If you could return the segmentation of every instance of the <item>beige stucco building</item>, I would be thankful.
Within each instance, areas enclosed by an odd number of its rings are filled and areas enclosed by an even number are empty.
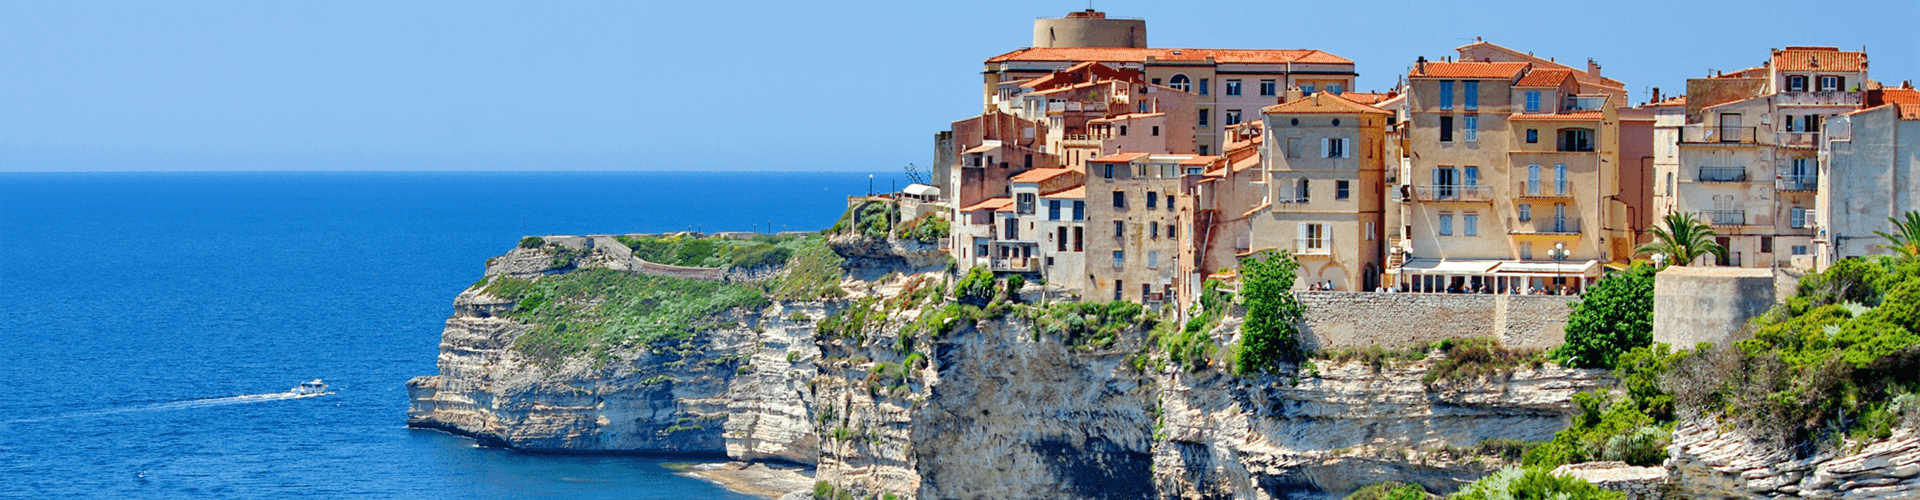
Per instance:
[[[1876,231],[1894,231],[1888,218],[1903,218],[1904,212],[1920,210],[1920,94],[1908,82],[1901,87],[1866,91],[1867,108],[1827,119],[1820,154],[1823,158],[1818,175],[1823,182],[1816,196],[1814,221],[1816,266],[1822,270],[1842,258],[1891,253],[1877,246],[1889,243],[1876,235]]]
[[[1287,102],[1262,109],[1266,134],[1264,152],[1266,203],[1254,208],[1251,223],[1252,250],[1281,249],[1292,251],[1300,265],[1296,287],[1304,289],[1310,284],[1331,282],[1333,290],[1372,290],[1380,286],[1383,267],[1383,200],[1386,165],[1385,131],[1390,112],[1350,101],[1335,94],[1322,92],[1304,96],[1294,95]]]
[[[1679,165],[1672,210],[1699,214],[1701,219],[1713,225],[1729,255],[1717,264],[1748,267],[1793,267],[1795,256],[1808,265],[1815,234],[1808,211],[1813,209],[1820,182],[1817,157],[1821,125],[1826,118],[1857,110],[1864,101],[1861,86],[1867,84],[1867,54],[1828,47],[1789,47],[1774,50],[1765,66],[1688,81],[1686,124],[1679,129]]]
[[[1152,306],[1181,304],[1190,299],[1191,262],[1183,269],[1181,252],[1192,244],[1196,203],[1189,185],[1197,182],[1208,168],[1222,161],[1220,157],[1188,155],[1156,155],[1144,153],[1122,153],[1092,160],[1085,181],[1087,208],[1086,271],[1089,277],[1086,296],[1094,300],[1129,300]]]

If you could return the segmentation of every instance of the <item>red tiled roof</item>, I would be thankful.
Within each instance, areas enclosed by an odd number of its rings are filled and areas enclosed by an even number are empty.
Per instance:
[[[1347,92],[1339,95],[1344,98],[1359,104],[1371,105],[1388,100],[1399,95],[1393,92],[1383,93],[1357,92]]]
[[[1883,88],[1868,91],[1866,97],[1866,107],[1872,107],[1890,103],[1899,104],[1920,104],[1920,90],[1894,87],[1896,88]]]
[[[1179,165],[1185,166],[1206,165],[1212,163],[1221,157],[1215,156],[1195,156],[1179,162]]]
[[[969,212],[979,210],[993,210],[997,211],[1002,210],[1012,205],[1013,201],[1011,197],[998,197],[996,198],[990,198],[981,202],[962,208],[961,212]]]
[[[1920,104],[1898,104],[1899,116],[1901,120],[1920,120]]]
[[[1133,48],[1069,47],[1065,48],[1031,48],[1021,49],[988,59],[987,63],[1014,61],[1052,61],[1145,62],[1149,56],[1157,60],[1202,61],[1211,56],[1217,63],[1304,63],[1353,64],[1351,60],[1314,49],[1201,49]]]
[[[1646,106],[1653,107],[1676,106],[1682,106],[1686,105],[1687,100],[1685,95],[1672,97],[1657,103],[1651,103]]]
[[[1066,168],[1041,168],[1026,171],[1012,177],[1011,181],[1017,183],[1035,183],[1044,181],[1055,177],[1073,172],[1073,170]]]
[[[1601,111],[1575,111],[1575,112],[1551,114],[1516,114],[1510,116],[1509,120],[1538,120],[1561,121],[1575,121],[1600,120],[1604,118],[1604,113]]]
[[[1336,94],[1320,92],[1299,99],[1262,108],[1262,114],[1372,114],[1391,115],[1391,112],[1370,106],[1356,103]]]
[[[1424,64],[1424,72],[1418,63],[1409,73],[1409,78],[1460,78],[1483,79],[1512,78],[1531,65],[1523,62],[1436,62],[1430,61]]]
[[[1565,69],[1537,69],[1530,72],[1513,85],[1517,87],[1557,87],[1566,80],[1574,77],[1574,71]]]
[[[1835,47],[1798,47],[1790,46],[1784,49],[1776,49],[1772,51],[1771,66],[1775,71],[1810,71],[1851,72],[1862,71],[1868,62],[1865,52],[1841,51]]]
[[[1165,115],[1161,112],[1155,112],[1153,113],[1133,113],[1117,115],[1108,117],[1089,120],[1090,123],[1103,123],[1136,119],[1142,119]]]
[[[1127,163],[1150,155],[1150,153],[1128,153],[1122,152],[1089,160],[1090,162],[1113,163]]]
[[[985,144],[983,144],[969,149],[963,152],[963,154],[967,154],[984,153],[1000,147],[1000,146]]]
[[[1041,194],[1042,198],[1082,199],[1086,197],[1086,193],[1085,186],[1077,186],[1049,193]]]

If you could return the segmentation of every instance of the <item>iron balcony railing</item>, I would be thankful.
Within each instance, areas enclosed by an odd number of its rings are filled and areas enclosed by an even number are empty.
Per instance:
[[[1699,168],[1697,179],[1701,182],[1744,182],[1748,181],[1747,169],[1743,166],[1703,166]]]
[[[1581,220],[1574,217],[1536,217],[1529,221],[1520,221],[1516,219],[1508,219],[1509,234],[1577,234],[1581,232]]]
[[[1817,190],[1818,184],[1818,180],[1816,176],[1810,175],[1785,175],[1780,178],[1777,187],[1778,190],[1785,191],[1812,191]]]
[[[1560,181],[1548,180],[1524,180],[1518,182],[1516,191],[1519,197],[1526,198],[1558,198],[1571,197],[1574,190],[1573,182],[1569,180]]]
[[[1746,214],[1744,210],[1732,209],[1724,209],[1720,210],[1702,210],[1702,218],[1707,219],[1712,225],[1721,226],[1734,226],[1746,224]]]
[[[1427,185],[1425,186],[1414,186],[1414,197],[1419,201],[1491,201],[1491,191],[1487,186],[1469,185]]]
[[[1696,125],[1681,126],[1681,133],[1680,142],[1687,144],[1754,144],[1756,136],[1756,127]]]

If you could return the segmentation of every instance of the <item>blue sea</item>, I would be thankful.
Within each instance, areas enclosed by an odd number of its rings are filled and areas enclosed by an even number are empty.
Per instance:
[[[869,173],[0,173],[0,498],[749,498],[671,472],[661,464],[701,458],[598,455],[544,455],[477,447],[469,439],[404,426],[407,378],[436,373],[437,343],[454,296],[482,274],[485,259],[509,251],[522,235],[735,230],[816,230],[831,224],[844,208],[845,195],[867,192]],[[294,400],[275,395],[314,377],[331,383],[335,394]],[[896,175],[879,175],[881,190]]]

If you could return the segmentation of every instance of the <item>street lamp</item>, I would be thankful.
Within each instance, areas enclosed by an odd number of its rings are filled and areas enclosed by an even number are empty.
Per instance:
[[[1651,255],[1651,259],[1653,262],[1656,268],[1662,267],[1662,266],[1667,256],[1663,253],[1655,253]]]
[[[1553,248],[1547,252],[1555,261],[1555,276],[1564,280],[1565,274],[1562,261],[1569,256],[1569,252],[1564,243],[1565,242],[1556,242]]]

